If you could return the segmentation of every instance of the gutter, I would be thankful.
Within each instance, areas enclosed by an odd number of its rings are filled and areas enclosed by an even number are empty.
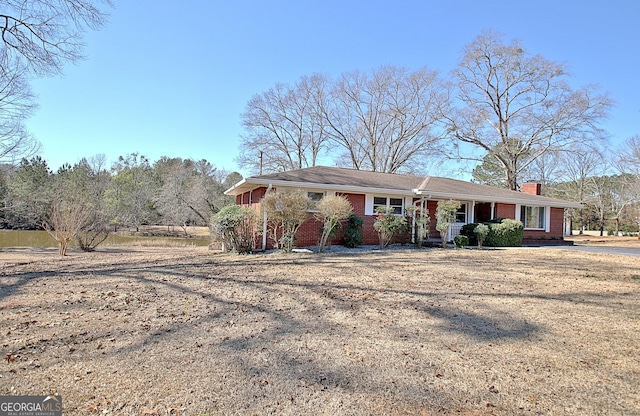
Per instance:
[[[225,191],[224,190],[224,195],[233,195],[232,192],[236,189],[243,185],[247,182],[246,178],[243,178],[242,180],[230,188]]]
[[[581,208],[583,205],[579,203],[559,200],[537,195],[529,195],[532,199],[520,198],[498,197],[492,198],[485,195],[459,194],[446,193],[442,192],[423,191],[414,188],[413,192],[417,195],[424,195],[428,194],[429,198],[454,199],[474,200],[476,201],[506,203],[525,205],[530,205],[533,203],[538,203],[543,206],[549,206],[563,208]]]

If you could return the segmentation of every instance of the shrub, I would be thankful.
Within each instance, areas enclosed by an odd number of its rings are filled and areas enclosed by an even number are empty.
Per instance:
[[[477,237],[475,233],[475,228],[480,224],[476,223],[469,223],[462,226],[460,231],[460,235],[464,235],[464,236],[468,237],[470,246],[471,245],[477,245],[478,243]],[[486,225],[489,223],[483,223]]]
[[[323,252],[329,238],[334,236],[341,221],[349,217],[353,210],[352,205],[346,197],[342,196],[326,196],[317,203],[316,208],[319,211],[315,214],[315,218],[323,223],[321,236],[319,243],[319,251]]]
[[[448,236],[450,225],[453,220],[454,220],[456,211],[460,206],[460,202],[452,200],[446,201],[443,200],[438,202],[436,210],[436,230],[440,233],[442,241],[442,245],[445,249]]]
[[[509,219],[503,219],[501,223],[497,224],[491,223],[489,225],[490,230],[484,243],[489,246],[500,247],[516,247],[522,245],[524,234],[524,230],[523,223],[520,221]]]
[[[238,253],[250,253],[254,250],[257,219],[257,215],[255,211],[250,208],[244,208],[238,205],[231,205],[223,208],[213,216],[211,223],[211,235],[214,240],[220,241],[224,244],[225,248]]]
[[[490,227],[485,224],[477,224],[477,225],[473,230],[473,232],[477,240],[477,244],[478,248],[482,248],[482,245],[489,233],[489,228]]]
[[[464,248],[464,247],[469,245],[469,239],[467,236],[461,235],[457,235],[459,236],[454,237],[454,244],[456,248]]]
[[[267,218],[268,232],[277,247],[286,252],[291,252],[294,246],[297,232],[300,227],[308,218],[308,210],[311,206],[311,202],[307,195],[307,193],[301,190],[286,190],[284,191],[273,191],[266,194],[261,202],[261,209],[266,212]]]
[[[374,222],[374,229],[378,232],[380,248],[385,248],[393,239],[397,235],[405,231],[407,222],[405,217],[393,214],[391,210],[385,207],[379,207],[377,211],[377,216]]]
[[[428,211],[426,208],[422,209],[414,205],[406,208],[406,213],[409,217],[413,219],[415,227],[414,228],[414,233],[415,243],[418,248],[422,248],[424,241],[429,238],[429,231],[430,219]]]
[[[352,213],[348,218],[345,226],[344,233],[344,244],[346,247],[353,248],[357,247],[363,244],[362,227],[364,220],[356,215]]]
[[[480,247],[483,245],[497,247],[506,247],[521,246],[524,235],[524,230],[522,222],[510,219],[498,218],[481,224],[476,223],[472,223],[464,225],[461,230],[461,235],[467,236],[471,245],[477,245]],[[479,234],[475,233],[480,224],[488,228],[488,234],[479,242]],[[479,228],[478,233],[484,233],[483,228]]]

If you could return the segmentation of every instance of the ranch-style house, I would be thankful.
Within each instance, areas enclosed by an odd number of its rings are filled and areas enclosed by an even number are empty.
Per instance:
[[[364,219],[362,231],[364,244],[373,245],[378,243],[378,235],[373,226],[377,207],[389,207],[395,214],[404,215],[408,206],[415,205],[421,209],[427,208],[431,220],[429,236],[440,237],[436,230],[435,210],[439,200],[458,200],[461,204],[448,237],[449,242],[457,235],[464,224],[487,221],[496,218],[508,218],[522,221],[524,225],[524,239],[562,240],[566,231],[570,231],[565,222],[565,208],[579,208],[581,204],[542,196],[540,184],[523,184],[520,192],[441,177],[383,173],[333,167],[318,166],[302,169],[245,178],[224,193],[235,196],[237,204],[259,210],[262,197],[268,192],[285,189],[301,189],[307,192],[310,199],[316,201],[327,195],[343,195],[352,203],[354,213]],[[317,245],[319,239],[321,224],[313,218],[313,211],[309,211],[309,219],[301,227],[296,236],[296,245],[300,247]],[[271,249],[271,241],[264,234],[257,243],[257,248]],[[332,243],[341,244],[341,233],[338,233]]]

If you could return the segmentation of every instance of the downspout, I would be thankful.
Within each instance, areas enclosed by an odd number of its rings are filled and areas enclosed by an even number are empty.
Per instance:
[[[263,209],[263,225],[262,246],[262,251],[266,251],[267,237],[267,214],[266,209]],[[272,184],[270,183],[265,193],[265,197],[268,193],[272,188]]]

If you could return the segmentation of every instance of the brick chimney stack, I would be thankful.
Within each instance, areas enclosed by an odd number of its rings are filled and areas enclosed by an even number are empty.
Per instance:
[[[535,195],[541,195],[541,184],[539,183],[526,183],[521,185],[521,192],[524,193]]]

